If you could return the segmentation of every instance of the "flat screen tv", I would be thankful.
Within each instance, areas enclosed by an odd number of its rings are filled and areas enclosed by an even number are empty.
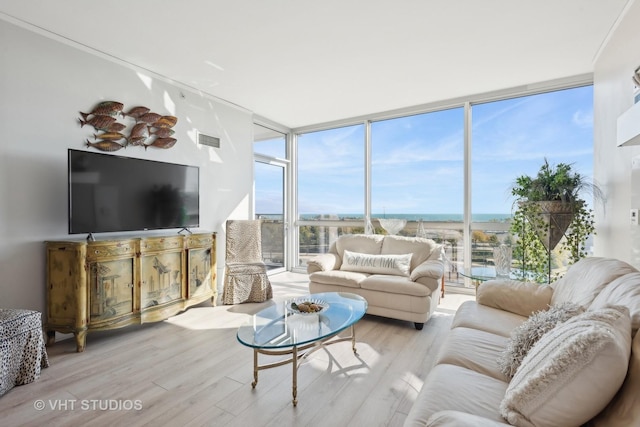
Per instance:
[[[199,167],[140,159],[69,149],[68,154],[68,180],[69,234],[112,232],[182,228],[186,229],[199,227]]]

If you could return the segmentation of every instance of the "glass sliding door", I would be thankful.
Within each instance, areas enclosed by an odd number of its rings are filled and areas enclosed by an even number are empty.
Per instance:
[[[286,194],[287,188],[286,181],[288,165],[285,134],[254,124],[254,172],[255,182],[254,186],[255,218],[262,220],[262,247],[263,259],[270,273],[284,271],[286,266],[287,252],[286,229]]]
[[[285,252],[285,233],[284,220],[285,196],[284,191],[285,185],[285,165],[280,165],[255,161],[255,187],[256,219],[262,219],[262,245],[263,259],[269,270],[284,268]]]

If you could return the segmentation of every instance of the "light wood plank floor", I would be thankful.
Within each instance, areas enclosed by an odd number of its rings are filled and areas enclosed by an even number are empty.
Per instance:
[[[473,297],[449,292],[422,331],[415,330],[412,323],[366,315],[356,326],[358,355],[354,355],[349,342],[332,345],[311,355],[298,371],[298,407],[293,407],[291,401],[292,367],[288,365],[260,372],[256,390],[251,389],[253,352],[237,342],[235,335],[238,327],[268,303],[213,307],[207,304],[196,306],[166,321],[112,331],[89,333],[85,353],[76,353],[74,339],[63,340],[48,349],[50,364],[35,383],[16,387],[0,398],[0,424],[4,426],[140,426],[145,425],[166,426],[401,426],[419,390],[450,324],[452,314],[460,303]],[[275,299],[306,295],[308,280],[306,274],[284,273],[272,277]],[[44,409],[35,407],[43,403]]]

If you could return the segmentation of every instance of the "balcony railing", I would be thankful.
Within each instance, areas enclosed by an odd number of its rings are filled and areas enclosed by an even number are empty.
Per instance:
[[[472,267],[494,267],[493,248],[502,244],[513,245],[516,239],[509,231],[511,221],[472,222],[471,227],[469,249],[469,261],[465,263],[466,243],[464,237],[464,223],[457,221],[416,221],[408,220],[405,226],[398,234],[404,236],[420,236],[429,238],[444,245],[445,257],[445,283],[449,286],[473,288],[473,283],[460,273]],[[298,262],[295,268],[306,269],[306,261],[315,255],[328,252],[331,245],[340,235],[365,233],[364,221],[360,219],[328,219],[308,220],[296,221],[298,232]],[[263,254],[265,261],[270,268],[284,267],[284,227],[281,219],[263,216]],[[373,218],[372,223],[376,234],[387,234],[377,220]]]
[[[472,287],[472,283],[460,274],[465,265],[464,259],[465,247],[463,227],[463,222],[440,221],[414,221],[408,220],[405,226],[398,234],[404,236],[420,236],[430,238],[439,243],[443,243],[445,250],[445,281],[447,285]],[[299,233],[299,267],[305,268],[308,259],[318,254],[328,252],[332,243],[342,234],[351,234],[364,233],[365,228],[362,220],[302,220],[297,222]],[[492,247],[501,243],[510,243],[509,221],[477,223],[472,224],[471,243],[471,255],[470,266],[486,266],[493,265],[493,254]],[[376,234],[387,234],[377,219],[373,219],[372,223]]]

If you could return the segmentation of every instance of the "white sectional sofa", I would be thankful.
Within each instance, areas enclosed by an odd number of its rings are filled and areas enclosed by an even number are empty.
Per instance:
[[[348,292],[357,294],[365,298],[368,303],[367,313],[392,318],[414,322],[416,329],[420,330],[433,313],[439,302],[440,296],[439,288],[444,270],[441,245],[430,239],[385,235],[354,235],[342,235],[331,245],[328,253],[319,255],[308,261],[307,266],[310,281],[309,288],[311,293],[330,292]]]
[[[478,287],[477,300],[463,303],[455,315],[450,332],[440,348],[435,365],[429,372],[405,422],[405,426],[434,426],[478,427],[511,425],[526,426],[596,426],[619,427],[640,426],[640,334],[636,333],[640,325],[640,272],[627,263],[615,259],[594,257],[584,259],[571,266],[563,278],[547,286],[510,280],[487,281]],[[537,331],[542,333],[522,359],[513,376],[513,371],[505,372],[505,355],[518,349],[541,324],[535,321],[546,316],[548,324],[551,311],[559,312],[572,305],[581,311]]]

